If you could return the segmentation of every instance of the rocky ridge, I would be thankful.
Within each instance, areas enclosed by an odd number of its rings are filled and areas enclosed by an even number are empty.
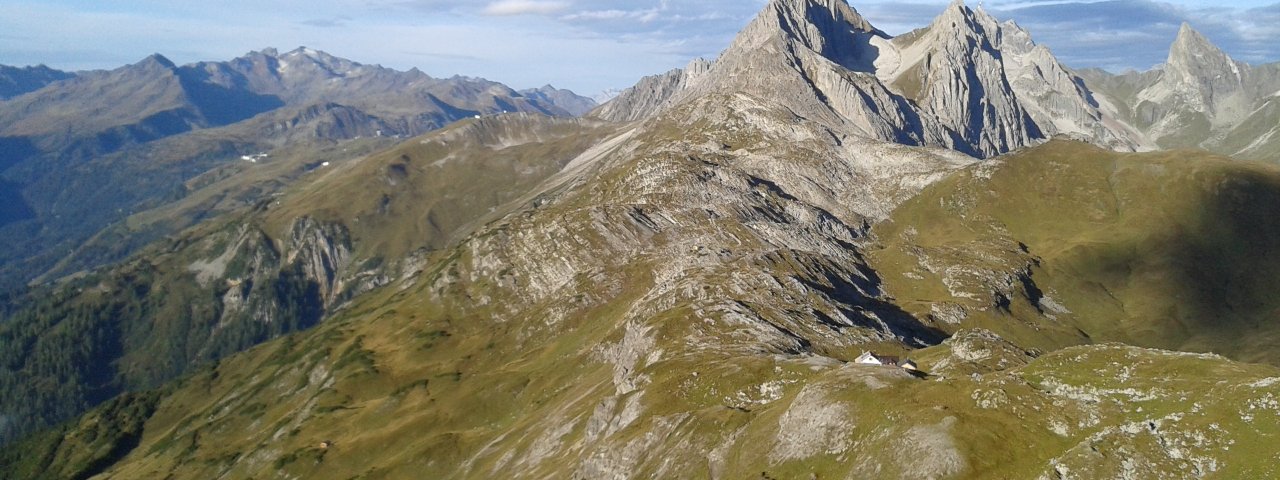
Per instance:
[[[592,114],[615,121],[638,120],[684,100],[719,91],[734,91],[763,96],[775,96],[800,115],[862,137],[907,144],[942,146],[983,158],[1041,142],[1050,135],[1068,135],[1125,151],[1144,147],[1126,127],[1093,99],[1090,90],[1046,49],[1034,44],[1026,32],[1012,23],[1000,24],[987,13],[954,2],[928,27],[893,38],[876,29],[845,2],[772,1],[715,62],[697,61],[687,69],[645,79]]]

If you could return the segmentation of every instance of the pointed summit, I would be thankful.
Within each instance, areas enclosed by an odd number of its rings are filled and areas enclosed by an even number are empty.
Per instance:
[[[1169,65],[1186,65],[1193,62],[1208,61],[1214,62],[1224,60],[1230,60],[1229,56],[1204,36],[1197,31],[1188,23],[1184,22],[1181,26],[1169,53],[1168,61]]]
[[[983,9],[974,10],[966,6],[963,0],[954,0],[928,27],[931,32],[952,38],[959,38],[979,41],[981,47],[988,49],[995,49],[1000,40],[1000,23]]]
[[[907,144],[944,146],[978,157],[987,157],[1037,142],[1043,136],[1010,89],[998,49],[1000,36],[999,23],[984,12],[975,12],[960,2],[953,3],[931,26],[894,39],[878,30],[844,0],[771,0],[714,63],[693,63],[686,69],[647,79],[596,112],[605,119],[636,120],[674,106],[734,94],[757,98],[844,134]]]
[[[1219,104],[1234,94],[1243,90],[1250,67],[1246,63],[1236,61],[1188,24],[1184,22],[1171,48],[1165,68],[1166,80],[1172,82],[1172,86],[1197,107],[1216,110],[1224,106]]]
[[[858,41],[858,37],[870,35],[888,37],[873,26],[844,0],[772,0],[746,29],[740,33],[724,56],[731,56],[735,53],[750,53],[772,41],[781,40],[798,44],[846,67],[852,67],[864,55],[858,47],[866,41]]]
[[[176,65],[170,60],[164,56],[158,53],[154,53],[140,61],[135,66],[144,68],[153,67],[158,67],[164,69],[171,69],[176,68]]]

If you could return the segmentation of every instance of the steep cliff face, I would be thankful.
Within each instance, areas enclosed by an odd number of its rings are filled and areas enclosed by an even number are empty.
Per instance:
[[[0,354],[12,362],[0,374],[6,393],[0,397],[0,410],[18,415],[0,434],[0,441],[7,442],[33,429],[58,423],[78,411],[126,391],[152,388],[188,371],[191,367],[216,360],[277,336],[314,326],[344,298],[385,281],[352,281],[349,235],[343,227],[300,218],[292,228],[290,238],[273,239],[253,222],[224,222],[146,249],[145,257],[59,285],[32,292],[0,327],[0,334],[9,340],[0,347]],[[76,351],[69,357],[48,354],[60,350]],[[29,393],[42,387],[47,393],[33,397]]]
[[[1188,106],[1201,108],[1217,123],[1234,122],[1247,113],[1250,101],[1248,87],[1252,68],[1246,63],[1234,60],[1188,24],[1184,23],[1173,43],[1163,70],[1164,76],[1163,82],[1171,88],[1167,90],[1154,89],[1139,97],[1158,103],[1169,100],[1174,97]]]
[[[286,258],[286,263],[296,264],[303,277],[318,284],[320,296],[326,305],[330,304],[342,289],[340,275],[344,273],[351,258],[351,241],[346,229],[339,225],[321,224],[309,218],[303,218],[296,221],[290,233],[290,252]]]
[[[1138,130],[1124,121],[1115,106],[1100,100],[1082,78],[1058,61],[1047,47],[1035,44],[1029,32],[1010,20],[1000,24],[1000,51],[1011,87],[1019,102],[1045,136],[1063,136],[1092,143],[1115,151],[1142,151],[1154,149],[1154,145]]]
[[[1002,32],[998,23],[989,15],[971,10],[957,1],[947,8],[929,27],[893,39],[888,45],[891,49],[881,56],[877,64],[880,78],[911,100],[927,115],[933,116],[957,138],[953,147],[983,157],[990,156],[1028,145],[1044,137],[1040,130],[1023,109],[1008,80],[1001,50]]]

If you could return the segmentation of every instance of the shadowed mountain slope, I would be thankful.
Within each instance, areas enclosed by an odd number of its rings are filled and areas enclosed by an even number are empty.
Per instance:
[[[862,257],[858,232],[764,177],[752,177],[749,158],[656,136],[670,118],[651,121],[649,132],[628,133],[569,165],[579,173],[549,189],[537,208],[512,213],[476,232],[456,247],[428,258],[418,273],[355,300],[350,307],[314,330],[249,350],[153,395],[125,397],[62,429],[19,445],[6,464],[18,469],[58,468],[109,477],[163,475],[181,478],[286,474],[320,478],[423,475],[456,479],[529,474],[548,477],[664,477],[692,471],[705,478],[892,475],[913,478],[1051,477],[1066,472],[1100,478],[1120,475],[1133,463],[1175,479],[1207,472],[1229,476],[1274,474],[1263,439],[1280,428],[1272,401],[1280,392],[1276,367],[1235,363],[1222,357],[1136,348],[1115,344],[1078,346],[1041,354],[1045,344],[1092,343],[1080,334],[1031,336],[1028,318],[989,322],[1018,340],[986,331],[952,330],[952,323],[897,308],[900,277],[882,263],[880,250]],[[1000,185],[1030,157],[1052,165],[1076,158],[1081,145],[1057,142],[966,170],[921,192],[923,200],[970,178]],[[1043,329],[1093,328],[1091,311],[1066,312],[1077,304],[1048,277],[1038,305],[1059,317],[1039,320]],[[923,381],[898,368],[847,364],[863,349],[894,350],[932,344],[912,353],[931,376]],[[1118,180],[1125,186],[1173,160],[1149,156],[1123,157],[1130,171]],[[1191,179],[1277,174],[1212,160]],[[1062,176],[1087,178],[1111,153],[1083,147],[1097,157],[1074,172],[1055,169]],[[1031,253],[1054,237],[1052,230],[1027,237]],[[982,198],[963,196],[944,202],[952,208],[983,204]],[[985,259],[994,255],[982,242],[958,247]],[[1009,296],[1007,306],[1015,314],[1027,309],[1026,299]],[[1046,256],[1032,279],[1054,269],[1056,257]],[[942,223],[936,232],[948,238],[967,229]],[[1067,196],[1052,203],[1057,207],[1093,205]],[[1114,328],[1093,331],[1098,339],[1126,336]],[[913,198],[893,215],[926,208]],[[1011,441],[1032,447],[1021,454],[1003,448]],[[1206,334],[1222,326],[1204,322]],[[1126,330],[1143,323],[1125,319]]]
[[[43,65],[22,67],[16,67],[0,65],[0,101],[40,89],[49,84],[74,77],[74,73],[60,71]]]
[[[1280,266],[1274,254],[1280,247],[1280,226],[1271,213],[1280,207],[1280,169],[1193,151],[1117,154],[1079,143],[1054,143],[970,168],[929,188],[899,208],[874,231],[885,247],[870,254],[873,266],[885,277],[888,290],[904,308],[949,330],[976,326],[991,329],[1021,345],[1052,349],[1067,344],[1097,341],[1118,341],[1143,346],[1224,354],[1241,360],[1280,363],[1280,354],[1274,347],[1280,332],[1274,321],[1278,305],[1272,294]]]

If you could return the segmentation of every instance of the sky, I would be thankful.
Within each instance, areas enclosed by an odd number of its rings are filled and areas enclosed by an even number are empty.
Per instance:
[[[415,67],[436,77],[458,74],[486,78],[524,89],[549,84],[589,95],[633,85],[640,77],[682,67],[695,57],[715,58],[767,2],[763,0],[222,0],[218,2],[170,0],[0,0],[0,64],[20,66],[42,64],[65,70],[108,69],[136,62],[157,52],[180,64],[209,60],[226,60],[271,46],[284,52],[303,45],[359,62],[405,70]],[[969,7],[982,7],[1000,19],[1014,19],[1069,66],[1145,70],[1163,61],[1181,23],[1186,21],[1237,59],[1257,64],[1280,61],[1280,0],[966,0]],[[876,27],[894,36],[926,25],[946,7],[950,0],[916,0],[909,2],[849,0]]]

